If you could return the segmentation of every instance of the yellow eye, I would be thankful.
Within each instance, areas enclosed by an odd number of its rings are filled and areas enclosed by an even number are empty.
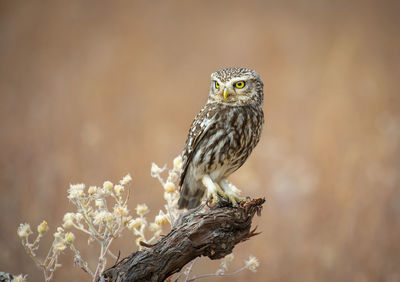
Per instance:
[[[240,89],[244,87],[245,86],[245,82],[244,81],[240,81],[238,83],[237,81],[234,85],[236,88]]]
[[[219,89],[220,86],[218,82],[215,81],[215,88],[218,89]]]

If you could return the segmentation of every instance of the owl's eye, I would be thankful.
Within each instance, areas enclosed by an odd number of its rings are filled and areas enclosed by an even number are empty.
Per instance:
[[[245,86],[245,82],[243,81],[239,81],[238,83],[237,81],[234,85],[234,87],[238,88],[239,89],[243,88]]]
[[[215,88],[218,89],[219,89],[220,86],[218,82],[215,81]]]

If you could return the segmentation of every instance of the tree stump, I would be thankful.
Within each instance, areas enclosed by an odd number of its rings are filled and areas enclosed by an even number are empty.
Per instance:
[[[221,204],[209,207],[202,205],[183,214],[177,221],[170,232],[153,245],[142,244],[148,248],[135,252],[123,259],[110,268],[104,271],[99,281],[163,281],[173,274],[179,272],[187,263],[200,256],[206,256],[212,259],[220,259],[231,253],[235,245],[257,234],[255,229],[251,230],[252,219],[255,213],[260,214],[265,199],[258,198],[242,202],[236,207]]]

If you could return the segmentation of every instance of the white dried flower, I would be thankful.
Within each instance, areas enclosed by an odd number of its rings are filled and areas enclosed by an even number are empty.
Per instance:
[[[32,234],[32,232],[29,224],[25,223],[23,224],[21,223],[17,230],[17,233],[20,238],[24,238],[30,236],[28,235]]]
[[[102,199],[96,199],[95,202],[95,206],[99,208],[105,207],[104,206],[104,200]]]
[[[151,170],[151,176],[154,177],[155,177],[160,174],[163,170],[154,163],[152,163]]]
[[[93,223],[93,224],[98,225],[102,223],[104,219],[105,213],[105,211],[101,210],[103,211],[95,211],[93,218],[94,218]]]
[[[139,216],[143,216],[149,212],[149,210],[146,204],[138,204],[136,208],[136,212]]]
[[[152,223],[149,225],[149,229],[150,231],[155,233],[161,230],[161,226],[156,223]]]
[[[63,218],[64,223],[66,221],[71,221],[69,220],[73,221],[75,218],[75,213],[72,213],[68,212],[70,213],[66,213]]]
[[[155,223],[160,226],[162,226],[167,223],[168,219],[167,215],[165,214],[161,211],[158,213],[160,214],[155,217]]]
[[[111,192],[113,187],[113,183],[109,181],[105,181],[103,184],[103,187],[105,191],[106,193],[106,191]]]
[[[257,270],[258,265],[259,267],[259,262],[257,258],[253,256],[250,256],[248,260],[245,261],[246,267],[248,269],[253,272],[256,272]]]
[[[93,224],[98,225],[105,222],[111,222],[113,218],[113,214],[107,211],[103,210],[101,211],[96,211],[94,217]]]
[[[64,230],[63,228],[59,227],[57,229],[57,233],[56,231],[53,235],[55,238],[56,239],[58,240],[63,238]]]
[[[168,181],[173,182],[177,181],[178,177],[179,177],[177,173],[173,171],[170,171],[168,177]]]
[[[75,212],[74,217],[76,221],[77,223],[78,221],[78,223],[82,221],[84,217],[83,216],[81,213],[76,213]]]
[[[120,182],[121,185],[126,185],[132,181],[132,178],[130,174],[128,173],[127,175],[123,177],[123,178]]]
[[[171,182],[166,182],[166,185],[165,183],[164,188],[165,192],[170,193],[172,193],[176,191],[175,184]]]
[[[37,226],[37,230],[40,236],[41,235],[42,235],[47,232],[49,228],[47,223],[48,222],[44,221],[42,223]]]
[[[124,216],[121,218],[121,221],[126,227],[132,218],[131,216]]]
[[[73,243],[75,239],[75,235],[71,232],[67,232],[65,235],[65,238],[64,238],[67,243],[71,244]]]
[[[139,218],[141,217],[134,219],[130,220],[130,223],[129,221],[127,228],[128,226],[128,229],[133,231],[136,227],[136,229],[141,229],[139,228],[143,227],[141,226],[146,224],[146,220],[143,218]]]
[[[166,200],[168,202],[172,200],[172,195],[174,194],[170,193],[164,192],[164,193],[163,197],[164,195],[164,200]]]
[[[180,155],[176,157],[173,161],[174,169],[180,171],[182,168],[182,156]]]
[[[128,215],[129,212],[126,206],[124,206],[116,205],[114,208],[114,214],[119,217],[121,216],[125,216]]]
[[[77,199],[83,196],[84,196],[84,194],[85,184],[81,183],[82,184],[70,184],[70,187],[68,191],[68,199],[72,200]]]
[[[75,214],[73,213],[66,213],[63,218],[63,223],[64,221],[63,226],[65,228],[71,228],[73,226],[73,222],[75,218]]]
[[[114,188],[114,190],[117,196],[120,196],[124,191],[124,186],[120,185],[115,185]]]
[[[98,188],[95,186],[90,186],[88,189],[88,193],[89,195],[93,195],[97,192]]]
[[[56,252],[60,252],[65,250],[66,248],[66,246],[64,242],[60,241],[56,242],[53,246],[53,248]]]
[[[112,213],[111,212],[107,212],[106,216],[105,217],[105,221],[108,223],[112,222],[114,217]]]

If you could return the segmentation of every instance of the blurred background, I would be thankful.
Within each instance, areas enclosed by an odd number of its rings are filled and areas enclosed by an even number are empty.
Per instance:
[[[267,198],[262,215],[253,222],[262,233],[233,249],[236,258],[231,269],[239,268],[250,254],[256,256],[262,263],[256,274],[246,271],[229,278],[215,278],[208,281],[400,281],[400,99],[399,86],[400,70],[399,1],[335,1],[319,0],[285,1],[47,1],[0,1],[0,193],[0,271],[28,274],[29,281],[42,281],[42,275],[22,247],[15,232],[20,222],[30,222],[33,228],[46,218],[51,232],[42,242],[41,256],[50,245],[51,235],[62,222],[63,214],[73,208],[66,197],[70,182],[100,185],[106,180],[116,182],[129,172],[133,176],[132,195],[129,205],[132,211],[138,203],[147,203],[153,217],[163,205],[163,188],[150,175],[151,162],[171,165],[172,161],[182,150],[190,123],[207,99],[210,74],[218,69],[233,66],[243,66],[256,70],[264,81],[266,122],[261,141],[245,165],[229,179],[247,195]],[[66,250],[60,261],[64,266],[55,273],[55,281],[85,281],[89,276],[73,266],[71,252]],[[136,249],[135,238],[127,232],[115,243],[113,249],[124,257]],[[194,274],[213,273],[220,264],[202,257],[194,269]],[[80,234],[83,256],[93,263],[97,257],[95,243],[87,247],[85,235]]]

